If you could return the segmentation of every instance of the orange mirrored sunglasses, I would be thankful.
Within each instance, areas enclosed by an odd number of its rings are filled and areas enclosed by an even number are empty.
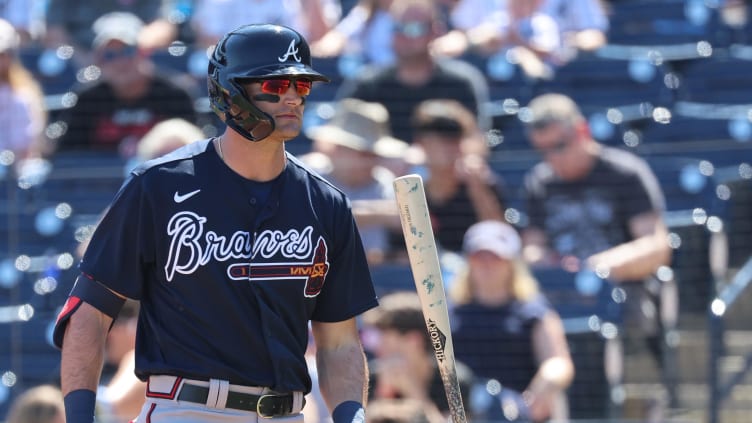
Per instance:
[[[305,96],[309,95],[312,87],[312,81],[307,79],[269,79],[260,81],[262,93],[278,95],[280,96],[285,94],[294,81],[297,93],[301,96]]]

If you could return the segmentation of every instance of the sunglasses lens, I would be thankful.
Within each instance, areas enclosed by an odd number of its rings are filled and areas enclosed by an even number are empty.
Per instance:
[[[290,85],[290,81],[282,79],[272,79],[263,81],[261,85],[262,92],[269,94],[282,95],[289,89]]]
[[[308,80],[298,80],[297,79],[296,84],[297,91],[300,96],[306,96],[310,94],[312,85],[312,81]]]
[[[135,56],[136,48],[131,46],[129,46],[119,49],[107,49],[101,52],[101,58],[104,62],[108,62],[113,61],[117,59],[124,58],[129,58]]]
[[[278,95],[280,96],[285,94],[291,85],[291,80],[279,79],[262,80],[261,87],[263,93]],[[310,94],[312,85],[312,81],[308,80],[295,80],[296,90],[300,96],[306,96]]]
[[[396,31],[400,34],[408,38],[417,38],[425,36],[430,30],[429,24],[425,22],[420,22],[415,21],[411,22],[407,22],[396,25]]]

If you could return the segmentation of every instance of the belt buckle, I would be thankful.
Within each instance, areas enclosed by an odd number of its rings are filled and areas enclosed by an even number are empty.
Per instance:
[[[260,396],[257,401],[256,406],[256,411],[257,415],[263,418],[272,418],[282,416],[287,414],[287,410],[283,410],[284,402],[275,402],[274,399],[279,398],[281,395],[266,394]],[[267,401],[269,405],[264,405]]]

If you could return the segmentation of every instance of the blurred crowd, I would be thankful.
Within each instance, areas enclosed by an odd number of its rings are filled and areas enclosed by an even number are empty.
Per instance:
[[[671,264],[663,190],[647,163],[637,155],[596,142],[581,110],[569,96],[552,93],[538,96],[528,103],[523,135],[539,161],[525,172],[524,185],[511,187],[491,166],[493,120],[485,105],[492,101],[487,74],[465,58],[470,55],[490,57],[501,53],[520,66],[527,78],[551,78],[560,66],[608,44],[610,3],[600,0],[99,0],[6,0],[0,6],[0,151],[11,153],[20,174],[23,162],[81,153],[106,153],[121,158],[128,166],[163,155],[184,144],[217,134],[217,122],[200,104],[205,91],[206,52],[227,31],[244,23],[269,22],[295,27],[309,39],[314,61],[337,57],[341,79],[332,87],[314,85],[310,104],[327,103],[326,120],[318,116],[304,130],[310,145],[290,149],[348,195],[372,266],[406,266],[407,258],[392,186],[393,178],[413,172],[423,176],[432,222],[443,264],[461,386],[467,411],[474,421],[540,421],[603,417],[612,411],[610,395],[589,414],[573,407],[574,399],[566,394],[579,375],[568,327],[546,287],[536,280],[536,268],[554,268],[591,277],[578,288],[584,304],[606,285],[619,312],[597,324],[606,391],[624,382],[623,361],[633,349],[647,349],[659,369],[665,354],[664,332],[675,320],[666,297],[672,281],[659,272]],[[367,419],[371,422],[442,422],[450,412],[416,295],[403,289],[382,290],[381,305],[361,321],[372,376]],[[102,421],[126,421],[141,406],[143,385],[127,371],[132,362],[134,308],[121,315],[108,342],[108,376],[100,391],[98,409]],[[17,396],[7,422],[62,422],[56,381]],[[51,88],[47,71],[57,66],[71,67],[75,77],[65,89]],[[727,0],[721,6],[731,25],[746,15],[745,3]],[[520,191],[526,220],[510,217],[510,198]],[[657,399],[641,417],[661,422],[666,402]],[[189,60],[181,74],[165,64],[165,59]],[[609,324],[618,326],[618,335],[601,330]],[[322,406],[313,393],[308,407]],[[310,411],[311,423],[326,414]]]

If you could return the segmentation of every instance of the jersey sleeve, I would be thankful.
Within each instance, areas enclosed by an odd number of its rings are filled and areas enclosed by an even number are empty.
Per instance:
[[[643,213],[653,211],[663,211],[665,208],[665,199],[657,178],[647,163],[639,159],[635,158],[634,166],[632,166],[634,183],[628,184],[626,188],[630,190],[627,194],[627,201],[624,202],[629,206],[627,212],[630,217]]]
[[[377,300],[361,239],[349,206],[335,220],[339,222],[335,232],[334,250],[330,256],[330,266],[324,287],[317,299],[317,303],[311,319],[316,321],[331,322],[346,320],[378,305]]]
[[[141,298],[144,268],[154,262],[155,250],[155,232],[151,215],[151,209],[142,190],[142,177],[132,176],[122,187],[107,210],[94,233],[80,264],[80,270],[90,278],[104,285],[108,288],[126,297],[139,300]]]

